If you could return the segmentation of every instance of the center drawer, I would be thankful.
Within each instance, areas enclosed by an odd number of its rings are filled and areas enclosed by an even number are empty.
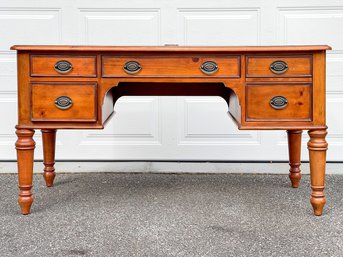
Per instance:
[[[32,121],[61,121],[84,122],[93,122],[97,120],[97,88],[96,83],[51,83],[31,83],[32,91],[32,108],[31,117]]]
[[[133,57],[127,56],[102,56],[102,77],[132,77],[136,76],[141,77],[191,77],[210,77],[208,76],[239,78],[240,76],[240,56],[222,55],[214,55],[208,56],[204,55],[184,56],[145,56],[137,57],[137,55]]]

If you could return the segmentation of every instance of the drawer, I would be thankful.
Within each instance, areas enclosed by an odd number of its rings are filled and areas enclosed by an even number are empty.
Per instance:
[[[207,77],[211,76],[220,77],[227,77],[240,78],[240,56],[213,55],[209,56],[201,55],[196,55],[192,56],[144,56],[137,58],[137,56],[132,57],[128,56],[126,57],[120,56],[103,56],[102,61],[102,77],[132,77],[136,76],[143,77],[162,77],[166,76],[179,77]]]
[[[31,76],[36,76],[40,77],[45,76],[68,77],[96,77],[96,56],[82,56],[58,55],[31,55],[30,59],[31,63]]]
[[[246,120],[249,121],[312,121],[312,88],[311,84],[248,84],[246,87]]]
[[[85,122],[93,122],[97,120],[97,88],[96,83],[31,83],[32,91],[32,111],[31,115],[32,121],[62,121]]]
[[[312,55],[301,55],[299,56],[246,56],[246,77],[312,77]]]

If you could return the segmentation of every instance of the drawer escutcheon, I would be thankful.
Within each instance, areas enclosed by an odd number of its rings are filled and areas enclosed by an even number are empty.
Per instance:
[[[73,104],[72,99],[67,96],[62,96],[58,97],[55,101],[55,106],[60,109],[63,110],[70,109]]]
[[[123,68],[126,73],[131,74],[135,74],[139,72],[142,68],[139,62],[135,61],[130,61],[126,62]]]
[[[202,72],[208,75],[210,75],[216,73],[219,69],[219,68],[216,62],[211,61],[207,61],[203,63],[200,68]]]
[[[270,70],[274,73],[277,74],[281,74],[285,73],[288,69],[288,64],[285,62],[280,60],[276,60],[278,61],[274,61],[270,66]]]
[[[275,109],[280,110],[286,108],[288,104],[288,102],[287,98],[286,98],[282,96],[277,96],[273,97],[270,101],[270,106]]]
[[[54,67],[55,70],[59,73],[64,74],[70,72],[72,69],[73,68],[71,63],[69,61],[63,60],[61,60],[57,62],[56,63]]]

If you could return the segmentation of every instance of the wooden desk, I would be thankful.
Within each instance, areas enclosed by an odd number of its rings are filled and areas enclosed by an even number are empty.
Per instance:
[[[153,47],[69,46],[14,46],[10,49],[18,51],[18,89],[19,119],[16,127],[19,187],[20,191],[18,200],[22,214],[29,214],[33,199],[31,189],[34,151],[35,145],[33,138],[35,129],[41,129],[43,138],[44,160],[44,176],[47,186],[52,186],[55,175],[54,164],[56,129],[103,129],[106,123],[113,114],[113,107],[118,98],[125,95],[171,96],[175,95],[192,96],[206,96],[211,95],[223,97],[228,104],[228,114],[240,129],[267,130],[287,130],[288,138],[290,171],[289,175],[293,188],[298,187],[301,178],[300,167],[301,130],[307,130],[310,138],[308,145],[310,160],[312,194],[311,201],[315,215],[321,215],[325,203],[324,188],[327,143],[325,139],[327,132],[325,117],[325,61],[327,46],[222,47],[181,47],[175,46]]]

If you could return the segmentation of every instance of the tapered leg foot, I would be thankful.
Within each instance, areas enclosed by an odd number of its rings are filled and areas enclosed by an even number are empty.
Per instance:
[[[310,201],[314,211],[314,214],[317,216],[321,216],[323,211],[324,206],[326,202],[326,199],[324,193],[324,186],[322,187],[318,187],[312,186],[312,193]]]
[[[55,150],[56,134],[56,130],[52,129],[43,129],[45,130],[41,130],[42,134],[43,142],[43,148],[44,162],[43,160],[44,166],[44,172],[43,176],[45,180],[47,188],[53,186],[53,184],[55,176],[55,170],[54,166],[55,162]]]
[[[311,203],[314,210],[314,214],[317,216],[321,216],[323,211],[324,206],[326,202],[326,199],[324,193],[325,172],[326,160],[326,152],[328,148],[328,145],[325,139],[327,132],[326,130],[310,130],[308,133],[310,137],[308,144],[310,163],[311,186],[312,190],[311,199]]]
[[[33,202],[33,197],[31,191],[32,186],[19,186],[20,191],[18,199],[18,202],[21,209],[21,213],[24,215],[26,215],[30,213],[31,206]]]
[[[293,188],[298,188],[300,183],[301,177],[302,177],[300,168],[301,162],[301,142],[302,130],[288,130],[287,133],[288,139],[289,161],[290,168],[289,173],[289,177]]]
[[[47,172],[44,168],[44,172],[43,176],[47,187],[52,187],[54,182],[55,174],[55,172]]]
[[[33,168],[35,141],[33,140],[34,130],[28,129],[22,129],[17,126],[16,134],[18,138],[15,145],[17,153],[18,173],[19,191],[20,189],[18,200],[21,209],[21,213],[25,215],[30,213],[31,206],[33,202],[33,198],[31,190],[32,188]]]

